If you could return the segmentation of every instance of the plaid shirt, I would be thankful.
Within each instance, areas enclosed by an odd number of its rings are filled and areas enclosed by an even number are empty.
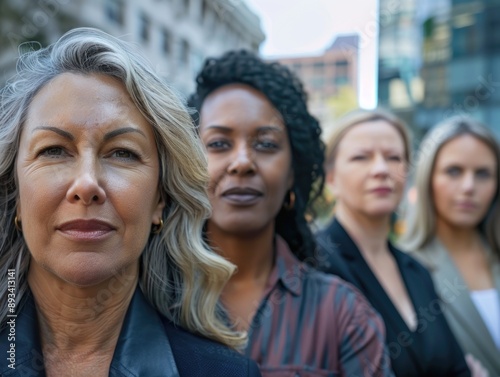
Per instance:
[[[384,345],[384,327],[383,322],[366,300],[354,287],[336,277],[318,272],[302,263],[293,255],[285,241],[277,236],[275,264],[266,286],[264,298],[260,303],[249,330],[249,342],[244,353],[259,363],[262,375],[266,377],[305,376],[309,377],[322,376],[371,377],[392,375],[389,358]]]

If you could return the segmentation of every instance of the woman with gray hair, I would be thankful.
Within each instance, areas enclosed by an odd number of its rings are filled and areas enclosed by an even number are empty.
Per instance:
[[[468,117],[458,116],[444,121],[431,130],[422,142],[415,174],[417,197],[416,205],[409,213],[407,230],[401,241],[406,250],[414,250],[413,255],[428,267],[432,275],[437,291],[443,302],[443,310],[454,333],[469,359],[476,358],[489,372],[492,377],[500,374],[500,210],[499,201],[500,149],[494,137],[482,124]],[[471,361],[472,368],[476,363]]]
[[[226,346],[236,347],[242,344],[244,336],[229,329],[218,313],[218,297],[235,267],[207,248],[201,237],[202,227],[210,209],[206,191],[208,178],[204,153],[188,113],[182,103],[128,44],[95,29],[82,28],[70,31],[48,48],[26,53],[19,60],[17,76],[1,91],[0,124],[0,349],[3,361],[0,366],[0,375],[95,376],[259,376],[257,365]]]

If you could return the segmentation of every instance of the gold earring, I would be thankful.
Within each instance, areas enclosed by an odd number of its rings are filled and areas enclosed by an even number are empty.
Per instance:
[[[152,233],[155,234],[159,234],[161,231],[164,225],[163,219],[160,219],[160,223],[158,225],[154,224],[154,226],[152,228]]]
[[[289,200],[283,204],[283,207],[284,209],[289,211],[293,209],[295,202],[296,198],[295,194],[293,190],[290,190],[289,193]]]
[[[15,216],[14,220],[15,228],[20,232],[22,232],[22,227],[21,222],[18,218],[18,216]]]

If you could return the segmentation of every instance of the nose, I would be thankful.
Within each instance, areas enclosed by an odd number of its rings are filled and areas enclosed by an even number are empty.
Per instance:
[[[466,193],[471,193],[474,191],[475,181],[474,172],[469,171],[464,174],[461,184],[462,188],[462,190]]]
[[[93,157],[87,157],[80,160],[73,174],[72,182],[67,192],[66,197],[69,202],[74,203],[79,203],[88,206],[94,204],[102,204],[106,199],[106,193],[101,184],[98,162]]]
[[[387,177],[389,174],[389,168],[386,160],[383,155],[379,154],[377,154],[374,159],[372,167],[372,173],[374,176],[383,177]]]
[[[255,173],[256,169],[256,165],[254,159],[254,157],[251,150],[251,146],[247,146],[246,143],[235,148],[235,153],[231,157],[232,160],[229,164],[227,170],[228,173],[234,175],[246,175]]]

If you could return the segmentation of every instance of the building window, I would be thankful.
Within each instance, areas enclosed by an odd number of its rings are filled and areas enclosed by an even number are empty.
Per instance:
[[[139,34],[141,41],[146,42],[148,42],[150,38],[150,22],[149,18],[145,14],[141,14],[139,18]]]
[[[324,62],[320,61],[316,62],[314,62],[313,65],[314,72],[318,74],[322,74],[323,72],[324,66],[325,66]]]
[[[124,25],[125,15],[125,5],[123,0],[107,0],[105,3],[105,9],[106,17],[111,21],[119,25]]]
[[[180,45],[179,57],[181,65],[182,64],[189,64],[189,57],[190,51],[189,44],[186,40],[182,39]]]
[[[312,78],[311,82],[311,86],[312,88],[317,90],[318,89],[322,89],[324,84],[324,81],[322,77],[321,77],[316,76]]]
[[[203,22],[207,16],[208,8],[207,0],[202,0],[201,9],[201,18]]]
[[[349,78],[346,76],[335,76],[333,79],[333,84],[338,87],[340,86],[344,86],[349,84]]]
[[[339,61],[335,61],[334,66],[335,64],[335,77],[340,79],[338,80],[341,81],[340,78],[343,77],[347,78],[349,73],[349,62],[346,60],[337,60]]]
[[[162,46],[161,44],[162,52],[165,54],[170,54],[172,50],[172,37],[169,31],[165,29],[163,29],[162,32]]]
[[[489,8],[485,15],[486,19],[488,32],[485,35],[487,52],[494,52],[496,53],[500,51],[500,7],[498,6]]]

